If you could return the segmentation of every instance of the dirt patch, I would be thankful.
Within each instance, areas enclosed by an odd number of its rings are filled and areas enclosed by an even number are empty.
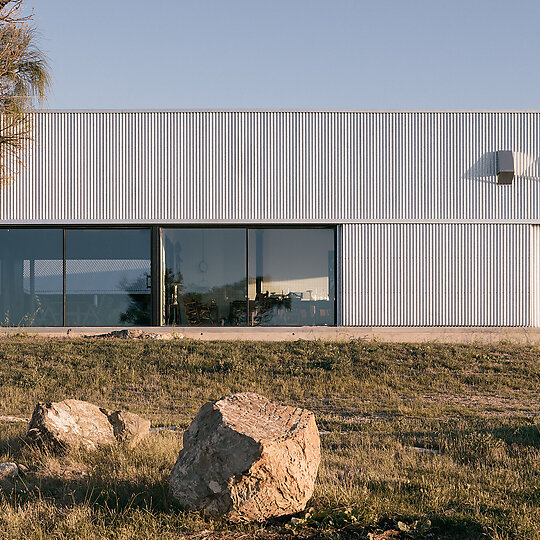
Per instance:
[[[490,415],[503,416],[503,417],[527,415],[535,417],[540,415],[540,400],[531,397],[527,399],[522,397],[520,400],[498,396],[478,395],[464,395],[437,394],[433,395],[423,395],[422,399],[429,402],[461,405],[484,411]]]
[[[0,422],[17,423],[28,423],[30,419],[28,418],[22,418],[14,416],[8,415],[0,415]]]

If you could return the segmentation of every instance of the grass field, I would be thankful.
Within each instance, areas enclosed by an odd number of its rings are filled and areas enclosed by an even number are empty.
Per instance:
[[[0,415],[29,417],[36,402],[78,398],[111,408],[125,408],[151,419],[153,427],[179,427],[157,431],[136,449],[117,448],[92,454],[80,452],[58,457],[30,447],[24,442],[25,423],[0,422],[0,461],[14,461],[30,468],[27,476],[3,484],[0,496],[0,538],[42,539],[75,538],[369,538],[373,539],[406,538],[540,538],[540,347],[495,346],[415,345],[356,342],[337,344],[316,342],[270,343],[73,339],[42,339],[22,336],[0,339]],[[168,475],[181,447],[181,433],[204,402],[235,392],[250,390],[281,402],[313,409],[321,433],[323,457],[310,510],[293,524],[287,518],[259,525],[232,526],[179,510],[168,494]]]

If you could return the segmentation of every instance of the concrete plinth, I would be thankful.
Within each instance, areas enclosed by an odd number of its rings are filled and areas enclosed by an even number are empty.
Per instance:
[[[305,340],[337,341],[341,342],[354,340],[367,341],[423,343],[424,342],[493,344],[505,341],[517,344],[540,344],[540,328],[512,327],[273,327],[269,328],[253,327],[135,327],[135,329],[164,338],[181,338],[198,339],[207,341],[228,340],[265,341],[271,342]],[[77,338],[102,334],[121,329],[117,327],[68,327],[13,328],[5,327],[0,329],[0,336],[8,336],[18,334],[26,334],[31,336]]]

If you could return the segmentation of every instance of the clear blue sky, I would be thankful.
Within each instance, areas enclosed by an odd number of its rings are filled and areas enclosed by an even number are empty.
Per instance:
[[[460,109],[540,109],[540,0],[196,0],[27,0],[28,7],[33,7],[40,45],[49,57],[53,72],[53,86],[46,108],[102,108],[199,108]]]

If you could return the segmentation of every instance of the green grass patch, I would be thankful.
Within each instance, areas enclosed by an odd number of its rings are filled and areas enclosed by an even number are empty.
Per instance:
[[[153,426],[177,426],[179,431],[158,431],[135,449],[122,448],[57,456],[27,446],[23,438],[25,425],[0,421],[0,460],[21,462],[31,470],[26,476],[4,486],[0,496],[0,538],[48,539],[57,538],[378,538],[540,538],[540,348],[504,344],[493,346],[383,344],[374,342],[329,343],[305,341],[278,343],[73,339],[44,339],[21,336],[0,339],[0,414],[29,417],[37,401],[56,401],[68,398],[84,399],[109,408],[125,408],[150,419]],[[281,402],[313,409],[321,432],[323,457],[310,509],[293,520],[283,519],[259,525],[235,526],[180,511],[168,493],[168,476],[181,447],[181,433],[204,402],[238,391],[254,391]]]

